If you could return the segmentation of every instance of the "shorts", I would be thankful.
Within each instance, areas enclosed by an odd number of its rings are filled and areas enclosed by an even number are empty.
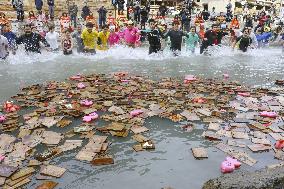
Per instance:
[[[64,50],[63,53],[64,55],[68,55],[72,54],[72,50],[70,51]]]

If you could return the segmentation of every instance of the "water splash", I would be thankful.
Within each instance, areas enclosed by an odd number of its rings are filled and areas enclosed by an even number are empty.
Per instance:
[[[63,59],[67,59],[71,58],[76,60],[85,59],[93,61],[98,61],[106,59],[117,60],[132,60],[136,61],[140,60],[148,62],[151,61],[177,60],[191,58],[189,59],[194,59],[202,57],[211,58],[229,57],[234,58],[234,57],[257,58],[255,59],[262,58],[266,59],[267,57],[273,58],[278,62],[284,62],[283,57],[281,57],[282,52],[280,48],[251,49],[249,49],[246,53],[236,50],[233,51],[231,47],[225,46],[216,46],[208,48],[208,54],[211,56],[201,55],[199,53],[200,49],[197,47],[195,53],[187,52],[184,47],[178,57],[174,56],[167,46],[162,53],[148,55],[148,47],[140,47],[135,49],[123,46],[117,46],[112,48],[107,51],[99,51],[94,55],[78,54],[74,48],[73,54],[68,56],[63,55],[62,51],[56,52],[49,52],[43,49],[41,54],[33,53],[27,54],[22,47],[19,48],[16,55],[11,55],[3,62],[10,64],[30,64],[40,62],[59,61]]]

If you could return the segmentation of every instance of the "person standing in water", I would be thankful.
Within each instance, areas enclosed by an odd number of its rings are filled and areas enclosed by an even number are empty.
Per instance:
[[[49,27],[49,32],[47,33],[46,34],[45,38],[46,40],[50,45],[51,50],[54,51],[58,51],[59,49],[58,41],[59,39],[59,35],[56,31],[55,33],[55,29],[53,25]]]
[[[63,52],[64,55],[68,55],[72,54],[73,44],[71,35],[69,30],[65,30],[64,34],[62,35],[62,39],[61,44]]]
[[[79,24],[77,27],[77,31],[76,31],[72,34],[72,38],[75,38],[76,43],[77,47],[77,52],[79,53],[83,52],[84,46],[83,41],[81,37],[82,32],[82,28]]]
[[[248,29],[244,29],[243,34],[242,36],[238,37],[235,43],[233,43],[233,49],[236,48],[237,48],[242,51],[245,52],[246,52],[248,47],[252,44],[252,39],[250,38]]]
[[[196,34],[196,30],[195,26],[193,26],[190,28],[190,32],[187,34],[188,36],[189,37],[185,38],[185,42],[186,48],[187,51],[192,53],[193,55],[195,52],[195,47],[196,47],[199,40],[199,37],[197,33]]]
[[[217,36],[218,25],[217,24],[213,24],[212,27],[212,29],[205,32],[204,36],[200,49],[200,54],[203,54],[204,50],[208,48],[209,46],[218,45],[218,41]]]
[[[174,55],[174,56],[178,56],[181,50],[182,40],[183,36],[189,37],[188,36],[188,35],[181,30],[179,28],[179,23],[178,21],[174,21],[172,25],[173,25],[173,29],[172,29],[165,34],[165,35],[166,40],[169,36],[170,37],[171,45],[170,49],[173,51]]]
[[[154,19],[150,19],[149,22],[150,31],[147,32],[147,36],[149,43],[150,47],[149,45],[149,54],[156,53],[158,53],[161,49],[161,45],[160,38],[164,36],[163,35],[161,31],[156,28],[156,23]]]
[[[126,45],[130,47],[135,48],[135,45],[138,40],[139,40],[140,36],[140,32],[135,26],[134,28],[134,24],[131,20],[127,22],[127,27],[123,32],[123,34]]]
[[[81,35],[82,41],[83,39],[84,48],[83,52],[88,53],[96,54],[96,50],[95,49],[98,36],[98,32],[93,29],[93,24],[89,22],[86,24],[86,28],[83,31]]]
[[[32,32],[32,27],[30,24],[26,24],[24,28],[25,33],[16,39],[16,43],[19,44],[24,44],[26,53],[27,52],[30,52],[41,53],[40,48],[40,43],[42,43],[46,46],[44,47],[50,47],[50,46],[46,40],[40,34]]]
[[[115,45],[118,44],[119,44],[120,38],[119,34],[116,32],[115,31],[115,26],[110,26],[110,34],[108,39],[108,43],[110,47]]]
[[[98,37],[98,43],[99,41],[98,49],[101,50],[107,50],[108,48],[108,40],[110,33],[108,30],[108,26],[106,25],[105,24],[102,28],[102,30],[103,31],[99,32]]]
[[[8,57],[9,53],[9,46],[7,38],[2,35],[2,32],[0,28],[0,59],[6,59]]]

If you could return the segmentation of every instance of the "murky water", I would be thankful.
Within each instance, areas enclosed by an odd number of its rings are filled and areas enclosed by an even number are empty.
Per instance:
[[[212,56],[188,55],[183,51],[181,57],[173,57],[169,52],[156,56],[148,56],[146,48],[132,49],[120,47],[106,52],[100,52],[94,56],[73,55],[64,57],[61,53],[56,54],[45,52],[40,55],[27,56],[21,50],[16,56],[12,56],[4,62],[0,62],[0,103],[15,94],[22,87],[30,84],[41,83],[50,80],[61,80],[78,73],[86,74],[91,73],[108,73],[116,71],[127,71],[131,74],[148,76],[155,79],[163,77],[182,77],[187,74],[193,74],[197,76],[208,78],[218,78],[223,79],[223,74],[230,74],[230,80],[236,80],[253,87],[271,87],[276,79],[284,79],[284,59],[280,49],[269,49],[253,50],[245,54],[223,47],[215,50]],[[74,157],[77,153],[78,149],[56,158],[50,162],[68,169],[62,178],[55,180],[61,184],[57,188],[72,189],[111,189],[115,188],[132,189],[148,189],[161,188],[165,186],[170,186],[177,189],[189,188],[196,189],[200,188],[205,181],[220,175],[219,165],[226,155],[213,147],[211,142],[205,141],[201,136],[203,124],[190,133],[186,133],[181,130],[180,125],[157,118],[147,119],[145,126],[151,130],[145,135],[155,141],[156,151],[137,153],[131,149],[135,142],[129,138],[109,138],[112,144],[109,150],[114,156],[115,164],[110,166],[95,167],[87,163],[77,161]],[[277,162],[270,153],[258,153],[251,156],[259,161],[254,167],[243,165],[241,170],[253,170],[261,168],[268,164]],[[195,160],[191,153],[190,148],[200,146],[207,147],[209,158],[205,160]],[[39,182],[34,180],[27,188],[34,188]]]

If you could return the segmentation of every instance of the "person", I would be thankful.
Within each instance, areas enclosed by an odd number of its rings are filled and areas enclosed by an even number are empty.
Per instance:
[[[58,41],[59,39],[59,35],[56,31],[55,33],[55,28],[52,24],[50,27],[49,25],[49,32],[47,32],[45,37],[46,41],[50,44],[50,47],[52,51],[58,51],[59,49]]]
[[[99,25],[101,29],[106,23],[106,19],[107,11],[105,7],[103,6],[97,11],[99,15]]]
[[[0,31],[0,59],[6,59],[8,57],[9,53],[9,47],[7,38],[3,36],[1,30]]]
[[[41,0],[35,0],[35,5],[38,12],[41,11],[42,11],[43,3],[43,1]]]
[[[123,0],[119,0],[117,1],[118,9],[118,15],[123,15],[125,1]]]
[[[201,14],[200,13],[196,15],[194,23],[196,24],[194,25],[199,25],[204,23],[204,21]]]
[[[132,6],[130,7],[128,7],[128,13],[127,11],[128,15],[127,13],[127,19],[130,20],[134,20],[134,7]]]
[[[2,27],[9,24],[9,21],[6,17],[5,13],[1,12],[0,13],[0,27]]]
[[[251,15],[249,14],[248,13],[247,18],[245,23],[245,27],[249,27],[253,28],[253,19]]]
[[[130,47],[135,48],[135,46],[140,37],[140,31],[135,27],[134,26],[133,20],[132,22],[131,20],[127,22],[127,28],[123,31],[123,35],[126,45]]]
[[[26,24],[24,28],[25,33],[16,39],[16,43],[19,44],[24,44],[26,53],[27,52],[30,52],[41,53],[40,48],[40,42],[41,42],[46,46],[44,47],[48,47],[50,46],[45,39],[40,34],[32,32],[32,27],[30,24]]]
[[[63,12],[61,17],[60,18],[60,22],[61,32],[63,32],[68,29],[71,29],[71,20],[67,13],[65,12]]]
[[[134,12],[134,20],[136,23],[140,23],[141,13],[141,9],[138,3],[135,7]]]
[[[216,21],[217,13],[215,11],[215,7],[213,7],[211,12],[210,15],[210,21]]]
[[[145,5],[146,9],[147,12],[150,13],[151,7],[151,0],[147,0]]]
[[[229,13],[230,14],[231,13],[232,5],[231,0],[229,0],[228,4],[226,5],[227,13],[228,14]]]
[[[17,16],[17,20],[23,22],[24,18],[24,5],[23,0],[12,0],[12,4],[15,10],[16,10]]]
[[[255,34],[252,30],[252,27],[247,27],[249,34],[249,35],[252,40],[252,44],[251,45],[252,47],[256,47],[257,49],[258,45],[258,42]]]
[[[97,21],[94,16],[92,12],[90,12],[88,16],[87,16],[85,20],[86,20],[86,24],[87,23],[91,22],[93,24],[94,28],[98,29],[97,22]]]
[[[145,29],[148,18],[148,13],[146,9],[146,7],[143,7],[140,13],[141,17],[141,29]]]
[[[89,16],[90,12],[91,12],[89,7],[87,1],[85,1],[85,4],[83,8],[82,9],[81,17],[85,20],[86,20],[86,17]]]
[[[191,31],[190,30],[191,16],[189,15],[187,15],[185,20],[184,21],[184,30],[187,32]]]
[[[78,7],[75,3],[75,0],[70,7],[69,5],[69,14],[71,18],[71,22],[73,23],[74,27],[77,27],[77,21]]]
[[[218,26],[217,24],[213,24],[211,29],[205,32],[204,36],[200,49],[200,54],[203,54],[204,50],[208,48],[209,46],[218,45],[217,32]]]
[[[98,32],[93,29],[93,24],[89,22],[86,24],[86,28],[83,31],[81,35],[82,41],[83,39],[84,48],[83,52],[88,53],[96,54],[94,53],[96,53],[95,46],[96,48],[96,43],[98,36]]]
[[[28,20],[27,21],[29,24],[36,25],[37,18],[34,13],[33,11],[29,11],[28,16]]]
[[[47,3],[49,7],[49,11],[50,19],[53,20],[54,18],[54,0],[47,0]]]
[[[204,7],[204,9],[201,14],[204,20],[205,21],[209,20],[210,16],[210,14]]]
[[[64,56],[65,55],[69,55],[73,53],[72,51],[73,47],[73,44],[72,39],[70,33],[70,31],[69,30],[65,30],[63,35],[62,36],[61,44]]]
[[[79,53],[83,52],[84,46],[83,41],[81,37],[82,31],[82,27],[78,25],[77,27],[77,31],[76,31],[72,34],[72,38],[76,38],[75,39],[77,46],[77,52]]]
[[[7,25],[3,27],[2,30],[2,35],[7,38],[9,47],[12,51],[13,52],[15,51],[16,45],[16,37],[17,37],[15,33],[11,31],[11,26],[9,25]]]
[[[149,43],[149,54],[156,53],[158,53],[161,49],[161,45],[160,38],[163,38],[163,36],[162,32],[158,29],[157,29],[155,20],[154,19],[150,19],[149,22],[150,31],[148,33],[147,31],[147,36]]]
[[[116,29],[117,25],[117,21],[115,17],[114,17],[112,12],[110,11],[108,15],[107,22],[107,24],[109,27],[114,26]]]
[[[99,32],[98,37],[98,49],[101,50],[107,50],[108,48],[108,40],[110,33],[108,30],[108,26],[106,25],[105,24],[102,28],[102,30],[103,31]]]
[[[190,32],[186,34],[188,35],[187,39],[186,37],[185,40],[186,49],[189,53],[190,51],[193,55],[195,52],[195,47],[196,47],[199,40],[199,37],[197,33],[196,32],[196,28],[197,27],[193,26],[190,28]]]
[[[248,29],[244,29],[243,34],[243,35],[237,38],[236,42],[233,43],[233,49],[236,48],[237,48],[242,51],[245,52],[246,52],[248,47],[251,45],[252,41],[253,40],[249,37],[249,33]]]
[[[229,35],[229,33],[225,30],[228,28],[224,27],[226,28],[219,27],[221,26],[219,24],[216,33],[217,31],[217,45],[220,45],[224,36]]]
[[[115,45],[118,44],[119,44],[120,38],[119,34],[115,32],[115,26],[110,26],[110,32],[108,40],[108,43],[110,47]]]
[[[240,27],[240,25],[237,17],[235,14],[235,16],[232,20],[230,25],[230,29],[239,29]]]
[[[181,51],[181,47],[182,41],[183,36],[187,36],[188,38],[188,35],[181,30],[179,30],[179,23],[180,22],[176,21],[172,23],[173,27],[174,28],[170,30],[165,34],[164,38],[166,38],[166,40],[169,36],[170,38],[171,45],[170,48],[173,52],[174,54],[174,56],[178,56],[179,52]]]
[[[165,16],[168,9],[167,8],[163,2],[159,8],[159,12],[160,14],[163,18],[164,20],[165,18]]]

